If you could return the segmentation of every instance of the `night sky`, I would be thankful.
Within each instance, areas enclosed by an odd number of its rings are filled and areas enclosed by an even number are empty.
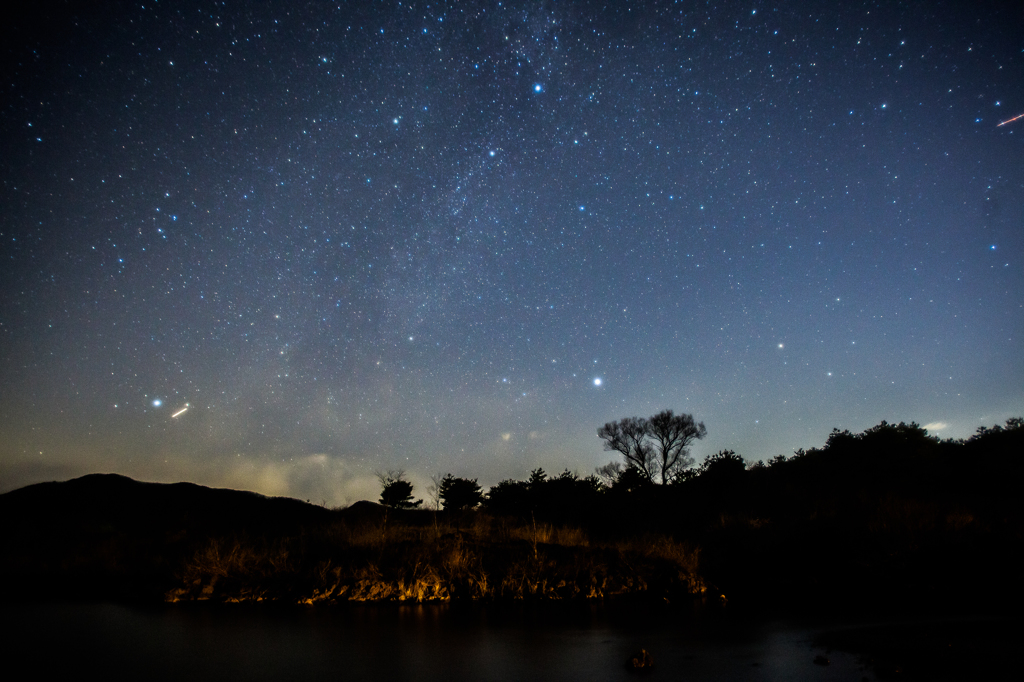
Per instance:
[[[823,444],[833,427],[860,431],[882,421],[918,421],[936,436],[957,438],[1024,412],[1024,119],[997,125],[1024,112],[1024,13],[1018,3],[698,2],[86,2],[31,1],[3,28],[0,136],[0,490],[104,470],[156,482],[185,480],[338,504],[378,496],[374,471],[405,468],[422,497],[431,474],[450,472],[490,485],[538,467],[587,473],[610,460],[595,432],[605,422],[669,409],[693,414],[709,431],[691,452],[696,459],[728,447],[752,461]]]

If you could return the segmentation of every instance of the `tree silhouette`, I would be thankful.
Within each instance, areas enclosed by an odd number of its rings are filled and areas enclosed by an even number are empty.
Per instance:
[[[481,488],[476,479],[467,479],[455,477],[449,473],[440,481],[438,493],[445,510],[467,510],[476,508],[483,500],[483,495]]]
[[[604,450],[619,452],[624,457],[626,469],[635,469],[640,476],[650,481],[665,484],[678,480],[693,461],[688,455],[688,449],[693,440],[702,438],[708,433],[703,423],[697,423],[689,413],[676,415],[670,410],[665,410],[648,419],[633,417],[607,423],[598,429],[598,435],[604,442]],[[622,472],[611,464],[598,472],[607,478],[620,477]]]
[[[614,483],[611,487],[611,492],[622,493],[630,493],[644,490],[654,485],[652,479],[643,475],[637,468],[630,466],[624,468],[617,477]]]
[[[707,432],[704,422],[696,423],[690,414],[675,415],[671,410],[665,410],[648,419],[648,432],[654,443],[654,459],[660,470],[660,476],[662,484],[676,481],[684,471],[694,463],[688,455],[688,446],[694,439],[703,439]]]
[[[443,479],[443,475],[438,473],[431,476],[431,483],[428,487],[427,490],[429,498],[429,505],[435,512],[441,509],[440,486]]]
[[[505,479],[489,489],[485,503],[486,508],[492,513],[497,515],[518,517],[522,519],[529,518],[529,514],[533,509],[533,502],[530,488],[527,482],[510,479]]]
[[[621,461],[612,461],[605,465],[596,468],[595,472],[599,479],[606,488],[611,488],[618,480],[625,468]]]
[[[636,417],[629,417],[616,422],[609,422],[598,429],[598,435],[604,442],[604,450],[618,452],[624,457],[627,468],[635,468],[643,477],[653,481],[654,467],[652,444],[648,440],[648,420]]]
[[[389,471],[382,473],[378,473],[377,477],[383,487],[380,498],[380,503],[387,507],[403,509],[417,508],[422,504],[422,500],[413,501],[412,493],[413,485],[404,478],[405,472],[401,470],[395,471]]]
[[[713,455],[706,457],[698,469],[697,476],[704,480],[712,480],[716,482],[733,481],[742,476],[746,469],[746,464],[744,459],[733,451],[726,449],[718,452]]]

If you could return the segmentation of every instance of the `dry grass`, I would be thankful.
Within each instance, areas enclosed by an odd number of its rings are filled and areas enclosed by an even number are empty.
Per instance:
[[[288,544],[286,540],[269,541],[263,540],[252,543],[244,539],[235,538],[231,540],[223,539],[212,539],[194,555],[192,561],[188,566],[189,571],[197,576],[203,575],[224,578],[255,575],[266,576],[278,574],[292,570],[289,554]]]
[[[533,543],[564,546],[569,547],[586,547],[590,545],[588,535],[581,528],[561,527],[556,527],[549,524],[540,524],[536,525],[519,526],[509,529],[507,536],[511,539],[523,540]]]
[[[217,598],[231,600],[274,598],[310,603],[348,601],[482,599],[588,599],[660,589],[697,594],[704,592],[698,573],[699,551],[665,537],[647,537],[619,544],[593,546],[583,529],[542,524],[518,524],[475,513],[456,520],[416,526],[383,523],[375,519],[330,524],[300,536],[281,539],[250,539],[212,540],[195,554],[182,572],[183,587],[168,593],[169,600]]]

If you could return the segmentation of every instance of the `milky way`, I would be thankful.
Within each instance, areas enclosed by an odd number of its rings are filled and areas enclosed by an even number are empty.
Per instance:
[[[668,409],[692,414],[709,428],[693,456],[730,448],[752,461],[822,444],[833,427],[861,430],[882,421],[916,420],[939,437],[959,437],[1024,412],[1024,143],[1019,125],[997,125],[1024,110],[1024,56],[1019,13],[1000,3],[698,3],[478,2],[238,3],[233,2],[36,2],[4,30],[0,240],[0,488],[106,470],[149,480],[189,480],[339,504],[377,495],[373,471],[404,468],[419,487],[442,471],[478,478],[486,485],[541,467],[585,473],[610,460],[595,432],[606,421]]]

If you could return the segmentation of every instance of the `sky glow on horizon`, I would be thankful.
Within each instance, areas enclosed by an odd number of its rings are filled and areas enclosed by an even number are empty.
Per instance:
[[[939,8],[927,3],[516,3],[279,3],[254,7],[189,1],[31,7],[5,30],[0,242],[0,491],[101,470],[159,482],[185,480],[339,505],[380,493],[374,471],[405,468],[421,497],[432,474],[450,472],[492,483],[567,468],[585,475],[611,459],[595,433],[604,422],[671,409],[692,414],[709,432],[692,450],[697,459],[726,448],[754,461],[822,445],[833,427],[860,431],[882,421],[918,421],[939,437],[959,437],[1024,413],[1024,122],[1024,62],[1018,13],[999,3]]]

